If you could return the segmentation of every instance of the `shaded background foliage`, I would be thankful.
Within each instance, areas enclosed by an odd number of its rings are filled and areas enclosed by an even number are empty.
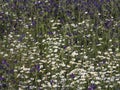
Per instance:
[[[1,18],[0,25],[0,34],[3,34],[8,33],[11,31],[19,31],[20,27],[23,27],[23,24],[27,24],[30,28],[31,27],[30,23],[32,23],[34,26],[37,22],[39,26],[40,23],[46,23],[46,26],[48,26],[49,22],[48,23],[49,18],[53,18],[58,19],[63,23],[70,22],[79,22],[85,19],[86,18],[90,19],[95,25],[93,26],[97,27],[100,23],[100,22],[104,22],[104,25],[106,29],[110,29],[115,27],[112,26],[113,21],[106,21],[106,19],[114,18],[114,21],[119,21],[120,12],[120,4],[119,6],[120,1],[118,0],[97,0],[99,1],[91,0],[84,0],[86,1],[80,0],[63,0],[65,1],[59,0],[49,0],[47,1],[43,0],[39,1],[29,0],[11,0],[13,1],[7,0],[1,0],[0,3],[0,20]],[[33,19],[29,20],[27,19],[31,18]],[[36,19],[32,18],[34,17],[36,17]],[[100,13],[100,15],[97,14]],[[0,35],[1,37],[3,36],[1,35]],[[85,13],[86,11],[86,15]]]

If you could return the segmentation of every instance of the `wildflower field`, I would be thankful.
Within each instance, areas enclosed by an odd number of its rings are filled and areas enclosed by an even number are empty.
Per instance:
[[[120,0],[0,0],[0,90],[120,90]]]

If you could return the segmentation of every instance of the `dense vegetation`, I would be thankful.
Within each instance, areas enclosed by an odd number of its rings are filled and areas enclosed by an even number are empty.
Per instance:
[[[0,0],[0,90],[54,90],[58,89],[59,90],[120,90],[120,0]]]

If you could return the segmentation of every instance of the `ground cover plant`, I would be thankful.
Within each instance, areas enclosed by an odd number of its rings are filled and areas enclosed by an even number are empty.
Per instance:
[[[120,4],[120,0],[0,0],[0,90],[120,90]]]

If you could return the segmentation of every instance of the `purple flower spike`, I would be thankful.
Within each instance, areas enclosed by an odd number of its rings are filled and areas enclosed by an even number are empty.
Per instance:
[[[32,26],[35,26],[36,24],[36,22],[34,21],[32,21]]]
[[[14,69],[12,69],[7,72],[10,74],[14,74]]]
[[[109,21],[106,21],[104,25],[105,25],[106,28],[110,28],[111,24],[112,26],[112,21],[108,20]]]
[[[63,49],[66,49],[67,47],[68,46],[63,46]]]
[[[103,2],[105,0],[100,0],[100,2]]]
[[[0,81],[3,81],[5,79],[2,77],[0,77]]]
[[[54,82],[53,80],[50,80],[50,81],[51,86]]]
[[[74,79],[75,77],[76,76],[72,73],[71,75],[70,73],[70,77]]]
[[[104,65],[106,62],[105,58],[102,62]]]
[[[66,11],[67,16],[71,16],[71,12],[70,11]]]
[[[7,64],[6,60],[4,58],[2,61],[2,64]]]
[[[37,69],[37,71],[40,71],[40,65],[38,63],[36,66],[35,64],[35,69]]]
[[[2,64],[7,66],[8,68],[9,66],[9,65],[5,59],[3,59],[2,62]]]
[[[7,87],[7,84],[3,83],[5,84],[2,84],[2,87],[5,88]]]
[[[91,84],[88,88],[88,90],[95,90],[97,88],[95,84]]]
[[[53,32],[48,32],[49,35],[53,35]]]

